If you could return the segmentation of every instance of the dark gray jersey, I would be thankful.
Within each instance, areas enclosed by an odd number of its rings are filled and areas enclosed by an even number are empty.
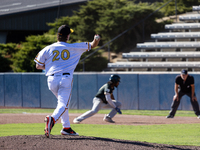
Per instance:
[[[113,94],[114,86],[113,88],[111,87],[109,82],[105,84],[99,89],[99,90],[95,96],[96,97],[100,98],[103,102],[107,104],[108,103],[105,97],[105,92],[107,92],[111,94],[112,92]]]

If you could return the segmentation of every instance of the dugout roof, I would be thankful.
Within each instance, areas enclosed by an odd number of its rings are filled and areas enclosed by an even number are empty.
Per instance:
[[[88,0],[1,0],[0,5],[0,16],[2,15],[6,15],[16,13],[27,11],[35,10],[39,9],[43,9],[52,7],[56,7],[60,5],[60,6],[73,4],[82,2],[86,2]]]

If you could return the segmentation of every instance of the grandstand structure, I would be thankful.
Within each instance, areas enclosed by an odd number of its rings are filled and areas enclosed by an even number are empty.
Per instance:
[[[180,71],[180,69],[187,69],[190,71],[200,71],[200,12],[200,6],[193,6],[193,12],[183,15],[179,16],[179,22],[177,23],[169,24],[165,25],[165,30],[168,32],[163,32],[155,34],[151,34],[151,38],[155,42],[150,42],[138,43],[136,47],[139,49],[139,52],[122,53],[123,60],[112,63],[108,63],[108,69],[114,71]]]
[[[52,27],[48,26],[47,23],[54,22],[58,18],[65,16],[71,16],[75,13],[73,12],[79,10],[80,6],[85,4],[88,0],[1,0],[0,3],[0,38],[0,43],[20,43],[21,41],[25,41],[25,38],[30,35],[40,35],[46,32],[52,28]]]

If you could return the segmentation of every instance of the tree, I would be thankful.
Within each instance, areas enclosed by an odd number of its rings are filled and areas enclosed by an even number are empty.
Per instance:
[[[0,70],[0,72],[3,72],[12,71],[11,67],[12,63],[12,59],[14,54],[19,50],[19,46],[18,48],[17,44],[11,43],[7,43],[9,44],[0,44],[0,67],[1,65]]]
[[[100,71],[104,70],[107,66],[108,61],[107,58],[103,57],[102,58],[102,54],[103,50],[101,50],[97,51],[92,57],[90,57],[83,62],[79,62],[79,63],[76,68],[75,71],[83,71],[83,65],[85,66],[84,71]],[[83,54],[81,57],[81,59],[85,58],[88,55],[92,52],[93,51],[84,53]]]
[[[12,62],[8,59],[4,57],[0,54],[0,64],[1,68],[0,66],[0,72],[4,72],[11,71],[11,67],[10,66]]]
[[[82,5],[79,11],[75,11],[73,16],[69,17],[69,16],[59,18],[54,23],[49,23],[47,24],[53,28],[49,32],[43,35],[34,36],[30,36],[26,38],[26,42],[21,43],[19,51],[13,55],[13,65],[12,67],[15,72],[33,72],[38,71],[35,67],[34,59],[37,54],[41,49],[50,44],[56,41],[56,33],[59,26],[63,24],[68,24],[75,32],[71,34],[69,43],[74,42],[88,41],[92,41],[95,34],[100,34],[101,38],[100,45],[105,44],[115,37],[136,24],[150,14],[155,11],[155,5],[151,5],[147,3],[141,3],[135,5],[133,1],[125,0],[109,0],[101,1],[97,0],[87,1],[86,5]],[[142,41],[143,32],[143,28],[142,24],[139,24],[125,34],[114,41],[110,44],[110,48],[112,52],[122,52],[126,47],[133,46],[138,42]],[[97,52],[85,61],[86,71],[101,71],[106,68],[108,62],[106,58],[102,57],[102,50]],[[153,32],[156,32],[163,28],[163,24],[158,23],[154,20],[163,16],[163,13],[157,12],[145,21],[145,35],[148,36]],[[82,71],[82,67],[80,63],[77,67],[76,71]],[[82,54],[81,59],[87,56],[91,52]]]
[[[44,34],[45,35],[40,35],[34,36],[36,35],[29,36],[26,38],[26,42],[21,43],[21,46],[19,51],[13,55],[13,65],[12,67],[13,71],[18,72],[38,72],[42,70],[37,70],[35,67],[35,62],[33,61],[36,56],[40,50],[42,50],[45,46],[50,44],[55,41],[55,36]]]
[[[200,0],[176,0],[177,4],[177,14],[179,14],[187,12],[192,11],[192,6],[196,6],[200,5]],[[165,7],[161,10],[165,15],[166,16],[175,15],[175,0],[171,2]],[[170,0],[162,0],[164,1],[158,4],[161,5],[162,5],[168,2]]]
[[[150,14],[155,11],[155,5],[146,3],[142,3],[136,4],[132,1],[126,0],[105,0],[107,1],[91,0],[93,1],[88,1],[86,5],[81,6],[80,11],[75,11],[73,17],[63,17],[57,20],[56,22],[47,24],[55,28],[63,23],[67,24],[75,30],[72,41],[77,41],[78,39],[82,41],[86,41],[91,40],[94,34],[101,34],[101,44],[105,44],[115,37],[120,34],[127,29],[128,29],[143,19]],[[122,51],[125,47],[136,44],[138,42],[140,42],[144,39],[142,38],[143,32],[143,28],[142,24],[140,24],[110,44],[111,50],[114,52],[118,52]],[[145,20],[145,33],[148,38],[150,33],[158,31],[163,28],[163,23],[160,24],[155,21],[158,17],[159,18],[163,17],[163,14],[159,12],[154,13],[149,19]]]

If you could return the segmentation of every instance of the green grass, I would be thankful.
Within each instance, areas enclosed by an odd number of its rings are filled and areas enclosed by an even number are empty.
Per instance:
[[[169,110],[122,110],[122,113],[126,115],[140,115],[157,116],[167,116],[169,112]],[[3,113],[15,113],[13,114],[20,113],[50,113],[50,114],[55,110],[53,109],[33,109],[29,108],[31,109],[0,109],[0,114]],[[176,114],[176,116],[177,116],[194,117],[195,115],[193,111],[186,111],[178,110]],[[69,109],[69,113],[83,113],[87,111],[89,111],[84,109],[80,110],[77,110]],[[110,112],[110,108],[109,110],[104,109],[106,110],[101,110],[97,113],[102,114],[106,114]]]
[[[71,124],[72,128],[82,136],[88,136],[106,138],[111,138],[127,140],[134,141],[139,141],[144,142],[165,144],[174,145],[187,145],[200,146],[200,141],[199,143],[200,135],[200,128],[199,124],[178,124],[168,125],[170,124],[164,125],[143,125],[139,126],[123,125],[97,125],[81,124],[77,124],[79,125]],[[44,135],[44,123],[24,124],[20,123],[22,124],[1,124],[0,127],[1,128],[0,132],[0,136],[24,135]],[[54,127],[51,133],[54,135],[60,135],[60,130],[62,129],[62,125],[59,123],[54,126]]]
[[[40,108],[35,109],[31,108],[27,109],[23,109],[19,108],[20,109],[13,109],[15,108],[11,109],[13,108],[9,109],[1,108],[0,110],[0,114],[5,113],[11,113],[15,114],[22,113],[51,113],[55,110],[53,109],[38,109]]]
[[[200,141],[199,143],[200,135],[200,128],[199,124],[176,124],[154,125],[142,125],[138,126],[128,125],[103,125],[75,124],[71,124],[72,128],[82,136],[87,136],[107,138],[111,138],[127,140],[136,141],[155,143],[167,144],[172,145],[187,145],[200,146]],[[45,125],[43,123],[25,124],[22,123],[18,124],[0,124],[0,136],[24,135],[43,135],[44,131],[43,130]],[[169,114],[169,110],[122,110],[123,114],[132,115],[142,115],[161,116],[165,116]],[[51,114],[55,109],[0,109],[0,113],[47,113]],[[195,116],[193,111],[184,111],[178,110],[176,116],[186,116],[193,117]],[[62,125],[59,123],[54,126],[54,127],[51,133],[54,135],[60,135],[60,130],[62,129]],[[83,113],[88,110],[69,110],[69,113]],[[100,110],[99,113],[105,114],[111,110]]]

